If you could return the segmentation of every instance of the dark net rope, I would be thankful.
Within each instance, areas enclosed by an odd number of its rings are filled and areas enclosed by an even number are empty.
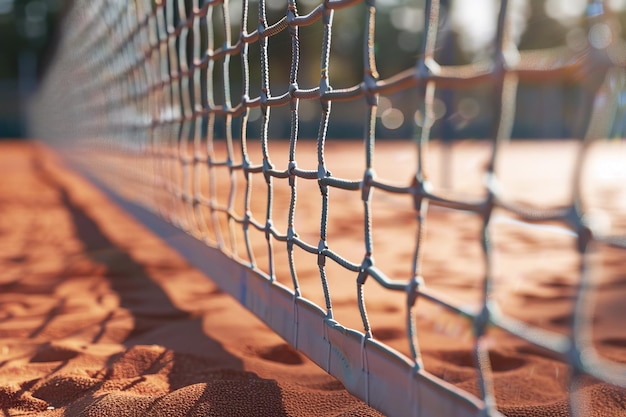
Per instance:
[[[229,0],[203,1],[145,1],[127,2],[102,0],[97,2],[78,2],[66,20],[60,51],[39,99],[39,123],[45,136],[61,138],[76,149],[90,148],[97,157],[86,162],[115,183],[124,183],[123,192],[133,199],[139,199],[174,224],[275,280],[275,242],[285,243],[294,293],[301,295],[294,259],[294,246],[316,256],[328,318],[334,318],[325,263],[333,261],[356,275],[357,298],[366,337],[372,336],[365,305],[364,284],[369,277],[386,289],[406,292],[406,331],[416,369],[423,368],[415,322],[416,301],[424,298],[472,321],[475,337],[474,351],[482,396],[488,409],[495,406],[489,357],[484,337],[488,326],[496,326],[554,353],[571,366],[573,391],[584,373],[622,387],[626,386],[626,369],[597,355],[588,340],[592,290],[589,263],[590,247],[599,242],[626,249],[625,237],[599,235],[586,224],[581,199],[582,170],[591,144],[604,136],[618,92],[624,86],[624,56],[614,52],[625,48],[618,38],[607,50],[554,48],[540,51],[518,51],[510,36],[509,1],[501,0],[493,57],[482,65],[441,66],[435,61],[440,8],[438,0],[426,1],[421,51],[413,67],[381,80],[376,67],[375,39],[377,6],[373,0],[366,1],[364,15],[352,14],[351,19],[363,19],[363,74],[361,82],[349,88],[332,89],[330,59],[333,30],[334,11],[359,5],[359,0],[343,0],[322,2],[308,14],[298,15],[296,0],[288,0],[284,17],[274,22],[267,21],[266,0],[259,0],[256,30],[247,32],[252,22],[249,0],[242,1],[240,32],[232,36]],[[603,80],[594,88],[595,102],[587,111],[588,120],[575,170],[572,200],[563,208],[539,209],[508,201],[498,192],[495,167],[501,145],[511,136],[519,80],[558,78],[575,82],[591,70]],[[501,208],[527,222],[559,221],[576,234],[580,273],[571,334],[562,335],[537,328],[501,314],[492,299],[493,275],[490,231],[492,213]],[[493,90],[491,152],[486,171],[489,186],[483,199],[459,200],[435,193],[426,176],[425,154],[434,121],[433,101],[437,88],[463,89],[486,84]],[[481,242],[485,265],[481,309],[465,309],[425,288],[421,270],[426,217],[430,205],[475,213],[481,220]],[[374,167],[378,97],[408,88],[416,89],[423,121],[416,137],[418,160],[413,181],[400,187],[377,176]],[[374,265],[371,194],[376,190],[408,196],[413,201],[418,221],[410,280],[395,280]],[[360,180],[333,177],[326,164],[325,152],[332,102],[364,100],[367,107],[365,125],[365,169]],[[333,250],[327,241],[330,192],[332,188],[360,192],[364,211],[364,254],[360,263],[352,262]],[[317,170],[301,169],[296,162],[301,99],[318,101],[321,111],[317,140]],[[307,242],[299,236],[295,216],[299,181],[317,181],[321,195],[319,242]],[[299,88],[300,52],[300,28],[321,23],[323,30],[320,58],[321,67],[319,85],[309,89]],[[271,111],[283,105],[289,108],[289,154],[287,166],[281,170],[269,157],[269,127]],[[271,91],[268,40],[286,31],[290,38],[290,64],[288,86],[285,91]],[[287,230],[282,232],[273,224],[274,181],[287,181],[290,191]],[[266,180],[267,202],[264,219],[254,218],[251,209],[253,175]],[[268,271],[258,270],[250,237],[252,229],[265,235],[269,260]],[[589,26],[606,18],[601,2],[589,2],[587,21]],[[248,137],[250,111],[259,107],[262,117],[259,137]],[[219,121],[226,146],[226,158],[219,157],[215,149]],[[246,146],[252,140],[261,142],[262,161],[254,161]],[[236,207],[236,177],[244,179],[243,207]],[[230,188],[221,192],[217,187],[218,172],[228,171]],[[237,230],[242,233],[247,259],[237,258]],[[260,90],[251,90],[251,73],[260,73]],[[232,96],[231,77],[241,83],[241,96]],[[241,73],[231,73],[232,59],[240,59]],[[260,52],[260,62],[249,60],[252,47]],[[208,193],[203,192],[203,173],[207,173]],[[228,218],[228,227],[219,225],[220,215]],[[572,395],[572,411],[580,410]],[[240,122],[238,138],[232,123]],[[225,204],[217,194],[226,191]]]

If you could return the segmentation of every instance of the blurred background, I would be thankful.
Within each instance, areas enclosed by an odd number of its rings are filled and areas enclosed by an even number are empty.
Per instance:
[[[53,55],[57,27],[61,16],[68,5],[68,1],[58,0],[0,0],[0,138],[15,138],[27,136],[26,113],[29,99],[36,90],[47,63]]]
[[[27,109],[29,101],[37,90],[48,63],[53,59],[60,21],[70,6],[71,0],[0,0],[0,138],[28,137]],[[579,135],[579,107],[586,93],[582,85],[552,80],[548,82],[521,83],[517,96],[517,109],[513,137],[526,138],[566,138]],[[574,50],[594,40],[588,38],[589,28],[584,18],[588,2],[584,0],[511,0],[511,11],[516,28],[513,34],[520,50],[539,49],[566,45]],[[491,55],[499,0],[441,0],[440,33],[437,60],[444,66],[476,62],[487,59]],[[423,29],[424,0],[377,0],[376,55],[381,78],[386,78],[414,65],[419,52]],[[484,88],[459,92],[438,89],[435,110],[438,121],[433,127],[433,137],[460,138],[485,137],[489,132],[491,114],[483,109],[489,109],[491,99]],[[335,12],[331,58],[331,85],[336,88],[358,84],[362,78],[362,48],[356,46],[362,43],[363,19],[354,18],[355,7]],[[382,98],[379,110],[380,138],[408,138],[420,122],[420,115],[403,103],[414,102],[413,90]],[[322,32],[321,23],[300,29],[302,60],[299,85],[304,88],[314,87],[319,81],[319,58]],[[270,39],[270,69],[272,92],[278,94],[286,91],[290,61],[290,36],[286,32]],[[604,27],[595,28],[596,42],[605,42],[607,47],[626,24],[626,0],[606,0],[610,17]],[[350,106],[336,106],[337,119],[332,128],[336,137],[356,138],[362,136],[362,119],[352,123],[355,116]],[[303,136],[315,136],[319,121],[314,102],[301,101],[301,132]],[[286,0],[267,0],[268,20],[272,23],[284,16]],[[230,1],[231,31],[238,32],[240,24],[240,1]],[[319,4],[319,0],[300,0],[299,14],[307,13]],[[611,129],[612,135],[623,136],[624,122],[619,118]],[[271,132],[274,137],[288,136],[288,124],[278,123],[286,130]],[[214,12],[218,46],[221,21],[219,14]],[[255,48],[250,47],[250,63],[260,58]],[[231,75],[240,70],[238,58],[231,63]],[[231,97],[238,97],[240,87],[233,83]],[[255,29],[256,19],[251,14],[249,32]],[[198,0],[185,0],[190,9]],[[257,87],[252,79],[252,92]],[[251,3],[251,13],[256,7]],[[620,105],[626,103],[625,95]]]

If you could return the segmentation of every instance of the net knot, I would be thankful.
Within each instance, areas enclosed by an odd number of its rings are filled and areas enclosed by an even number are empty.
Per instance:
[[[269,95],[267,88],[263,87],[261,90],[260,95],[260,99],[262,106],[262,110],[264,113],[266,109],[264,108],[266,107]]]
[[[246,211],[244,215],[243,222],[243,230],[245,231],[249,230],[250,221],[252,216],[250,211]]]
[[[289,183],[290,187],[294,187],[296,179],[295,181],[296,176],[295,171],[297,166],[296,161],[290,161],[288,165],[287,171],[289,176]]]
[[[273,226],[273,223],[271,219],[267,219],[265,224],[264,231],[266,240],[269,240],[270,238],[271,231]]]
[[[473,324],[474,332],[477,338],[483,336],[485,332],[486,327],[488,323],[490,314],[487,305],[485,305],[478,315],[475,318]]]
[[[328,248],[325,241],[324,240],[320,240],[318,244],[317,253],[318,251],[317,265],[321,268],[325,266],[325,256],[323,252]]]
[[[331,172],[327,170],[325,166],[323,164],[319,164],[318,167],[317,177],[320,190],[320,191],[323,196],[327,196],[328,194],[328,185],[327,185],[325,180],[326,178],[331,176]]]
[[[357,278],[357,282],[359,285],[363,285],[369,275],[369,269],[374,265],[374,261],[372,256],[368,253],[364,258],[361,265],[359,269],[359,272]]]
[[[297,106],[298,100],[296,96],[295,95],[298,90],[298,85],[295,81],[289,85],[289,89],[288,91],[291,98],[290,103],[290,110],[293,112],[297,112]]]
[[[418,60],[415,73],[415,77],[418,79],[427,79],[434,75],[438,75],[441,71],[441,67],[432,57],[428,57],[423,59]]]
[[[500,193],[501,186],[497,176],[494,172],[491,171],[486,173],[484,181],[487,191],[495,196],[499,195]]]
[[[361,88],[364,90],[367,103],[370,106],[378,106],[378,95],[375,91],[377,86],[377,75],[370,69],[365,70],[364,79],[361,84]]]
[[[413,179],[411,187],[411,195],[413,196],[414,208],[417,212],[421,210],[421,206],[422,200],[428,196],[432,190],[432,186],[430,182],[424,179],[419,175],[416,175]]]
[[[418,297],[419,293],[419,289],[425,285],[425,282],[422,276],[416,275],[409,283],[407,287],[407,306],[414,306]]]
[[[370,168],[365,170],[364,176],[362,182],[362,195],[361,197],[363,201],[369,201],[371,194],[372,186],[375,175],[375,171]]]
[[[298,86],[297,82],[294,82],[289,85],[289,89],[288,90],[291,97],[294,97],[296,92],[297,92],[298,88]]]
[[[324,25],[330,25],[332,21],[333,13],[333,9],[330,8],[330,1],[329,0],[325,0],[322,6],[322,21]]]
[[[578,343],[573,337],[570,341],[569,348],[566,353],[567,358],[569,363],[571,364],[575,371],[579,371],[583,370],[587,367],[585,363],[584,356],[584,350],[586,349],[581,350]]]
[[[322,68],[319,88],[320,98],[324,112],[328,112],[330,108],[330,101],[324,97],[326,93],[332,90],[332,88],[328,80],[328,68]]]
[[[294,239],[298,237],[298,235],[295,231],[293,225],[290,225],[287,230],[287,249],[290,253],[293,249],[293,244]]]
[[[289,27],[289,31],[291,35],[296,35],[297,33],[297,26],[293,24],[294,21],[297,16],[297,10],[295,5],[290,2],[288,5],[287,9],[286,18],[286,22]]]
[[[588,244],[593,240],[593,231],[585,221],[575,206],[571,206],[568,211],[566,217],[569,224],[575,231],[577,235],[576,247],[579,253],[586,253]]]
[[[499,311],[497,307],[493,301],[487,301],[483,306],[481,310],[475,317],[473,323],[473,328],[476,338],[480,338],[484,335],[488,325],[491,317],[496,317],[499,315]]]
[[[270,158],[264,158],[263,161],[262,169],[264,177],[265,177],[266,183],[270,183],[272,177],[270,171],[274,168],[272,164],[269,159]]]

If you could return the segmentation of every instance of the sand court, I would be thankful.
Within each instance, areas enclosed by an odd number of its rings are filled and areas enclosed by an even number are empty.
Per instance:
[[[291,347],[151,233],[110,202],[100,191],[61,164],[52,151],[36,143],[1,142],[0,225],[1,266],[0,283],[0,406],[5,415],[84,416],[117,415],[223,416],[258,415],[381,415],[351,395],[337,381]],[[579,268],[571,234],[557,224],[522,226],[507,212],[494,214],[495,281],[494,296],[504,314],[554,332],[568,333]],[[507,416],[568,416],[568,367],[543,350],[497,329],[490,329],[488,337],[498,409]],[[435,208],[429,210],[423,274],[429,288],[468,308],[479,303],[483,270],[476,235],[480,226],[471,213]],[[540,207],[565,202],[576,145],[572,142],[514,142],[501,153],[501,184],[509,196]],[[425,368],[438,377],[478,396],[477,376],[472,353],[473,337],[469,321],[419,299],[416,317]],[[623,327],[626,268],[623,250],[601,245],[594,252],[594,281],[593,344],[602,357],[620,363],[626,362],[626,334]],[[372,196],[375,264],[395,279],[408,279],[417,219],[409,198],[376,190]],[[596,208],[597,218],[611,234],[623,235],[626,228],[626,196],[618,162],[624,147],[616,141],[606,149],[592,150],[603,163],[586,168],[586,200]],[[356,263],[364,256],[361,193],[330,190],[329,247]],[[405,326],[405,294],[384,290],[372,279],[365,284],[365,299],[374,337],[408,356]],[[481,143],[463,142],[453,148],[452,195],[470,198],[481,194],[480,169],[487,151]],[[335,317],[347,326],[363,330],[356,303],[355,275],[329,261],[327,269]],[[414,147],[408,142],[377,143],[375,167],[379,177],[407,183],[415,163]],[[620,388],[586,378],[581,391],[591,416],[626,415],[626,393]],[[299,180],[295,226],[303,239],[315,242],[319,237],[319,188],[316,181]],[[327,146],[328,166],[336,177],[359,178],[364,169],[361,142],[333,142]],[[322,306],[324,302],[315,256],[297,250],[296,267],[303,295]],[[277,228],[285,229],[290,189],[276,180],[274,211]],[[284,243],[274,242],[277,279],[287,285],[291,282]],[[260,270],[268,268],[265,235],[251,232],[250,238]],[[300,142],[297,161],[304,167],[315,162],[314,143]],[[434,187],[441,187],[438,148],[434,143],[429,159]],[[285,160],[288,142],[271,143],[277,161]],[[265,200],[252,198],[252,212],[264,215]],[[227,221],[223,215],[219,226],[227,232]],[[262,193],[262,184],[253,192]]]

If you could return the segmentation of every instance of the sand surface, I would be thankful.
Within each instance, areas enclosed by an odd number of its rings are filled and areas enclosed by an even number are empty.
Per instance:
[[[127,216],[84,180],[62,166],[50,151],[34,143],[3,142],[0,148],[0,410],[6,415],[85,416],[281,416],[372,416],[380,414],[346,392],[342,385],[288,345],[147,230]],[[495,296],[504,312],[546,329],[567,332],[578,274],[573,237],[559,231],[521,227],[501,213],[494,227],[494,244],[497,250]],[[498,408],[508,416],[568,416],[568,368],[544,352],[495,329],[489,334]],[[430,288],[443,291],[463,304],[476,305],[480,296],[480,279],[484,271],[476,235],[480,224],[472,214],[431,209],[423,274]],[[519,144],[500,161],[503,185],[510,197],[543,207],[567,202],[575,149],[572,143],[546,144],[540,152],[529,144]],[[416,316],[427,371],[478,395],[476,375],[471,353],[472,339],[469,323],[425,302]],[[597,286],[593,322],[593,345],[605,359],[626,364],[626,253],[603,246],[594,253]],[[376,264],[396,279],[408,279],[416,222],[410,199],[377,192],[373,198]],[[614,234],[626,234],[626,192],[622,152],[599,153],[604,163],[588,168],[589,190],[585,197],[603,228]],[[329,247],[356,263],[363,258],[363,218],[360,194],[332,190]],[[408,347],[404,332],[405,295],[381,291],[374,281],[366,283],[366,298],[374,336],[407,355]],[[453,195],[469,197],[481,194],[480,166],[484,163],[486,148],[464,143],[454,151]],[[626,416],[626,390],[587,378],[580,392],[590,416]],[[356,329],[363,328],[356,307],[354,278],[330,261],[328,269],[336,319]],[[379,176],[405,184],[415,166],[414,153],[408,144],[378,144],[375,166]],[[303,239],[315,244],[319,238],[319,190],[316,183],[300,181],[296,225]],[[362,145],[356,142],[328,145],[328,165],[334,176],[360,179],[363,168]],[[301,250],[296,256],[298,277],[305,297],[324,305],[315,258]],[[289,186],[278,184],[275,191],[277,228],[285,230]],[[251,237],[259,268],[268,268],[262,233]],[[298,149],[300,167],[315,169],[313,145],[304,144]],[[289,283],[290,277],[282,246],[277,246],[277,279]],[[252,214],[263,220],[264,200],[260,194],[253,201]],[[432,156],[432,176],[435,187],[442,183],[437,155]],[[286,144],[272,147],[277,163],[286,161]],[[234,251],[245,258],[241,243]]]

